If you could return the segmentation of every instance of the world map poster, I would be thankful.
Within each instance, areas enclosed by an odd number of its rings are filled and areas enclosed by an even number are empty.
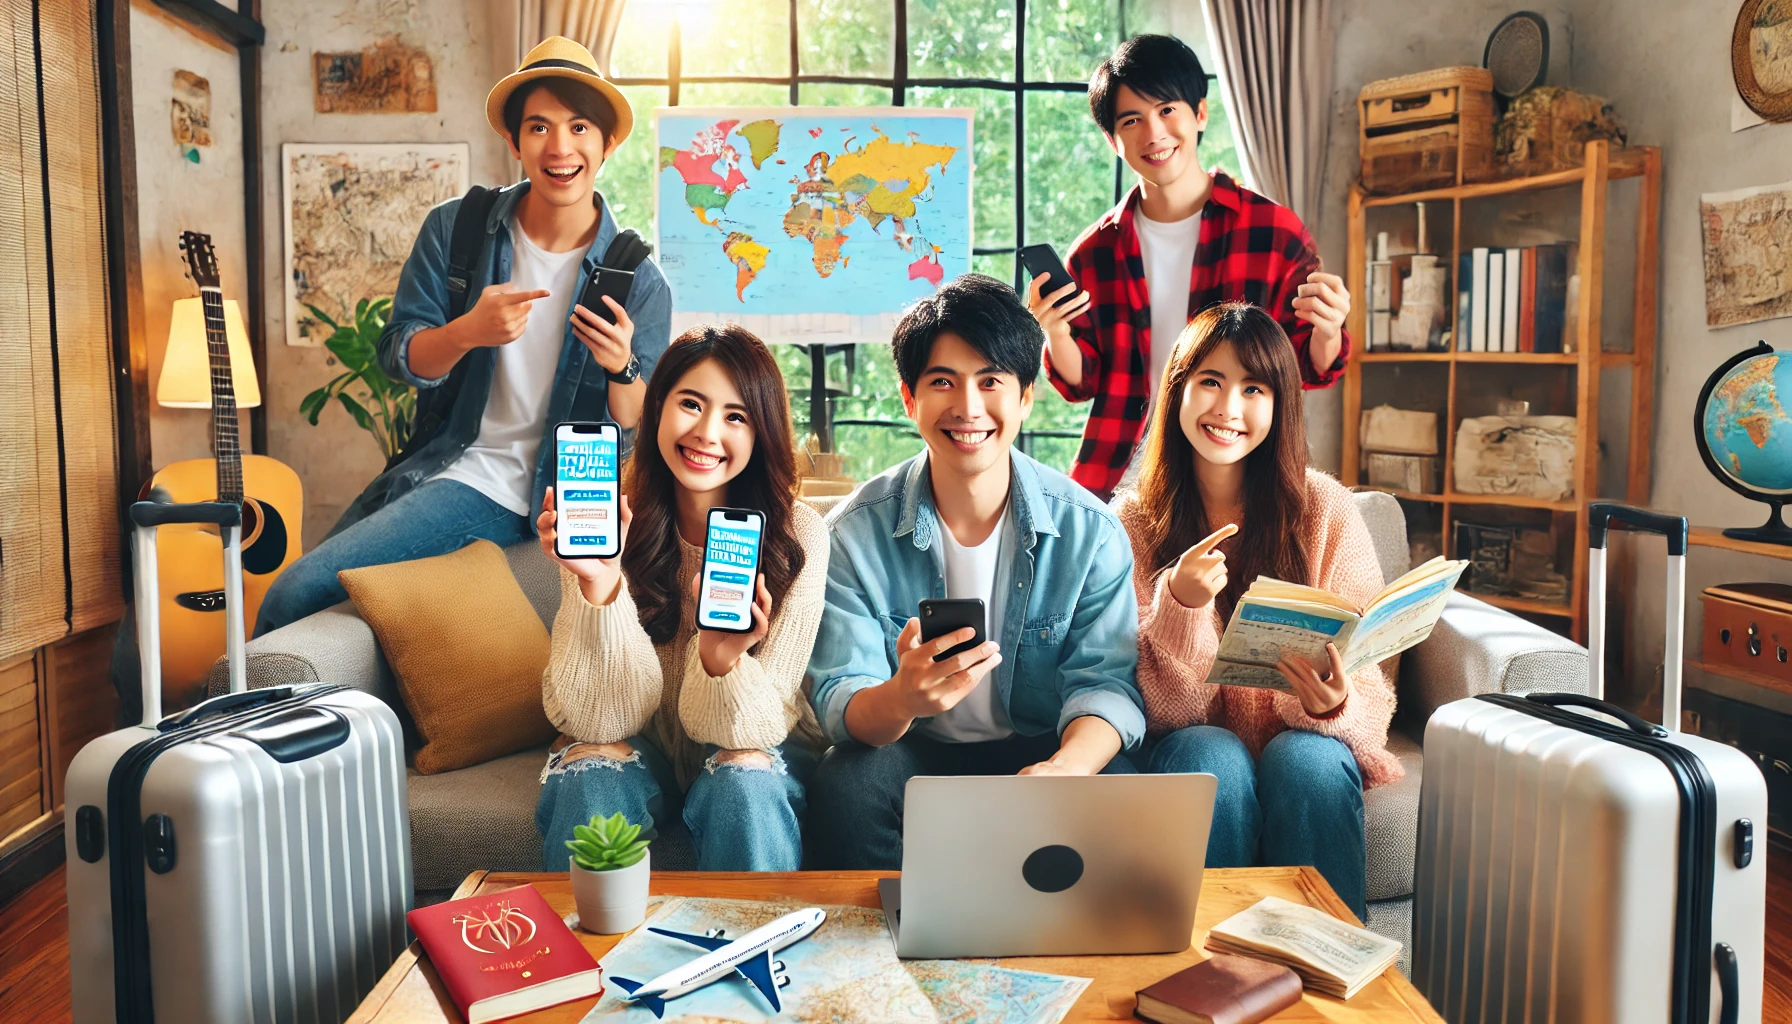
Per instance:
[[[739,323],[769,342],[818,343],[885,342],[904,308],[971,268],[972,111],[961,109],[884,108],[676,108],[656,111],[658,259],[674,295],[673,333],[714,320]]]

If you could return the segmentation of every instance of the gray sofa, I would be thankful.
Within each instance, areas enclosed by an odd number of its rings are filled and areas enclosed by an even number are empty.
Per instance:
[[[1533,624],[1462,593],[1456,593],[1430,638],[1402,656],[1398,689],[1400,707],[1389,744],[1407,769],[1403,781],[1367,792],[1369,925],[1405,941],[1409,935],[1424,722],[1438,706],[1472,694],[1540,689],[1585,691],[1588,673],[1585,649]],[[540,840],[532,822],[544,752],[526,751],[466,769],[433,776],[412,775],[409,783],[416,886],[423,892],[451,889],[473,869],[540,870]],[[252,641],[248,647],[248,678],[251,688],[295,682],[327,681],[350,685],[382,696],[408,722],[389,668],[369,628],[346,602]],[[1369,527],[1384,575],[1389,581],[1408,569],[1410,560],[1403,516],[1395,499],[1381,492],[1358,493],[1358,507]],[[532,541],[506,550],[511,569],[543,621],[551,624],[560,594],[554,569]],[[694,868],[687,836],[676,827],[655,843],[656,868]],[[212,692],[223,692],[225,679],[221,662],[211,677]]]

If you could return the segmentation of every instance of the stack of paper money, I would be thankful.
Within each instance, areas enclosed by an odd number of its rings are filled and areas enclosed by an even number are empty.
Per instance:
[[[1287,966],[1299,975],[1307,989],[1347,1000],[1395,962],[1401,948],[1401,943],[1340,920],[1321,910],[1268,896],[1255,905],[1219,923],[1210,932],[1205,944],[1207,950],[1251,957]]]

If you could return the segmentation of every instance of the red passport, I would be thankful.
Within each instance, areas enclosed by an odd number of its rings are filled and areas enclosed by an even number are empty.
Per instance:
[[[603,988],[598,964],[533,886],[526,885],[494,893],[451,901],[411,911],[406,920],[468,1024],[505,1019],[564,1002],[600,994]]]

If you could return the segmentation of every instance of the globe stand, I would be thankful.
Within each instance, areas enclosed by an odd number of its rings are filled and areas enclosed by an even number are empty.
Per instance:
[[[1782,520],[1783,502],[1769,501],[1771,512],[1768,522],[1757,528],[1730,528],[1722,531],[1725,537],[1741,540],[1792,546],[1792,527],[1788,527]]]

